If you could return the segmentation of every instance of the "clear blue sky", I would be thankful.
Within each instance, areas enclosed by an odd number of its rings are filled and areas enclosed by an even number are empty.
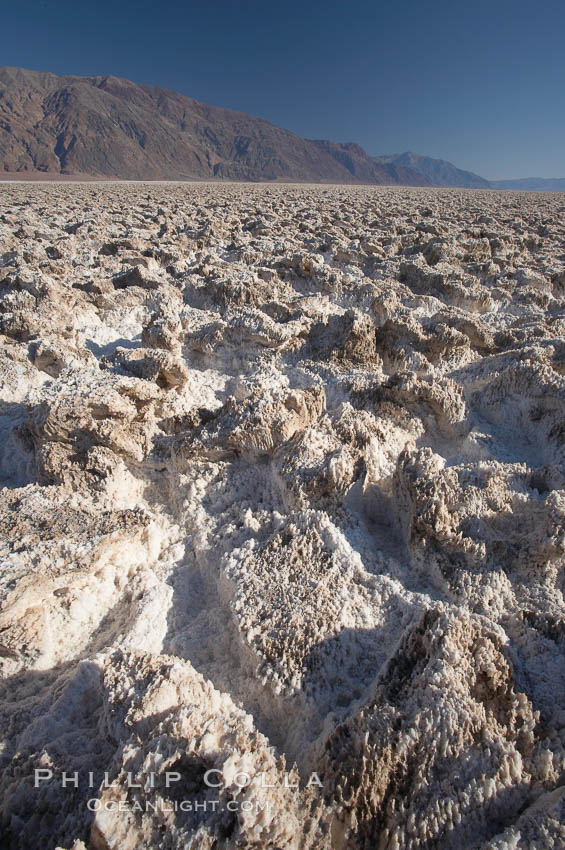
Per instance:
[[[236,109],[265,118],[304,137],[358,142],[371,154],[414,151],[446,159],[489,178],[565,176],[565,0],[353,0],[346,2],[312,0],[273,2],[269,0],[110,1],[106,0],[0,0],[2,35],[1,64],[82,75],[113,74],[140,82],[172,88],[204,102]]]

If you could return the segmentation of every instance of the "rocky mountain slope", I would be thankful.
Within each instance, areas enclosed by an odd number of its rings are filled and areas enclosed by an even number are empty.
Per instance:
[[[358,145],[343,162],[334,153],[340,146],[327,143],[327,147],[301,138],[264,120],[233,111],[209,106],[169,90],[137,84],[111,76],[99,77],[58,76],[16,68],[1,68],[0,73],[0,171],[88,175],[125,178],[159,179],[222,178],[233,180],[275,180],[350,183],[394,184],[400,182],[423,184],[422,176],[408,169],[376,164]]]
[[[204,104],[170,90],[142,85],[111,76],[88,77],[64,76],[3,66],[0,70],[0,173],[9,176],[51,175],[140,179],[224,179],[234,181],[283,181],[515,189],[547,191],[565,191],[565,180],[540,180],[488,181],[448,162],[409,152],[386,156],[371,156],[357,144],[303,139],[260,118]]]
[[[441,159],[433,158],[410,152],[399,154],[373,157],[379,165],[389,166],[393,165],[399,168],[406,168],[421,175],[432,185],[437,186],[471,188],[491,188],[490,182],[475,174],[458,168],[451,163]]]
[[[0,190],[0,566],[0,841],[7,850],[162,848],[173,850],[462,850],[557,850],[565,844],[565,208],[559,196],[399,188],[146,183],[131,185],[3,185]]]

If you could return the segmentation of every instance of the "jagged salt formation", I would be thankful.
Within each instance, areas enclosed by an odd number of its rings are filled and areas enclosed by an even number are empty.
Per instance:
[[[0,634],[3,740],[0,783],[3,847],[109,850],[132,848],[377,848],[381,850],[559,848],[565,844],[565,202],[559,197],[454,191],[323,187],[114,184],[2,187],[0,196],[1,476],[2,548]]]

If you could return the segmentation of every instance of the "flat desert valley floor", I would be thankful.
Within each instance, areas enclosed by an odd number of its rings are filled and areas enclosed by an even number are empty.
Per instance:
[[[0,828],[6,848],[122,850],[133,848],[392,850],[561,848],[565,840],[565,195],[371,187],[112,183],[106,184],[0,185],[1,483],[2,542]]]

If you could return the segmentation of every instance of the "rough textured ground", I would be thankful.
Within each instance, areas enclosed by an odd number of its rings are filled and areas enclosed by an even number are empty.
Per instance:
[[[325,187],[92,185],[7,185],[0,189],[2,551],[0,791],[3,845],[8,848],[199,848],[378,848],[384,850],[563,848],[565,799],[565,197],[484,192]],[[211,768],[222,772],[221,788],[207,787],[203,776]],[[54,775],[34,788],[38,768]],[[182,778],[167,789],[166,773],[177,772]],[[62,789],[61,771],[78,779]]]

